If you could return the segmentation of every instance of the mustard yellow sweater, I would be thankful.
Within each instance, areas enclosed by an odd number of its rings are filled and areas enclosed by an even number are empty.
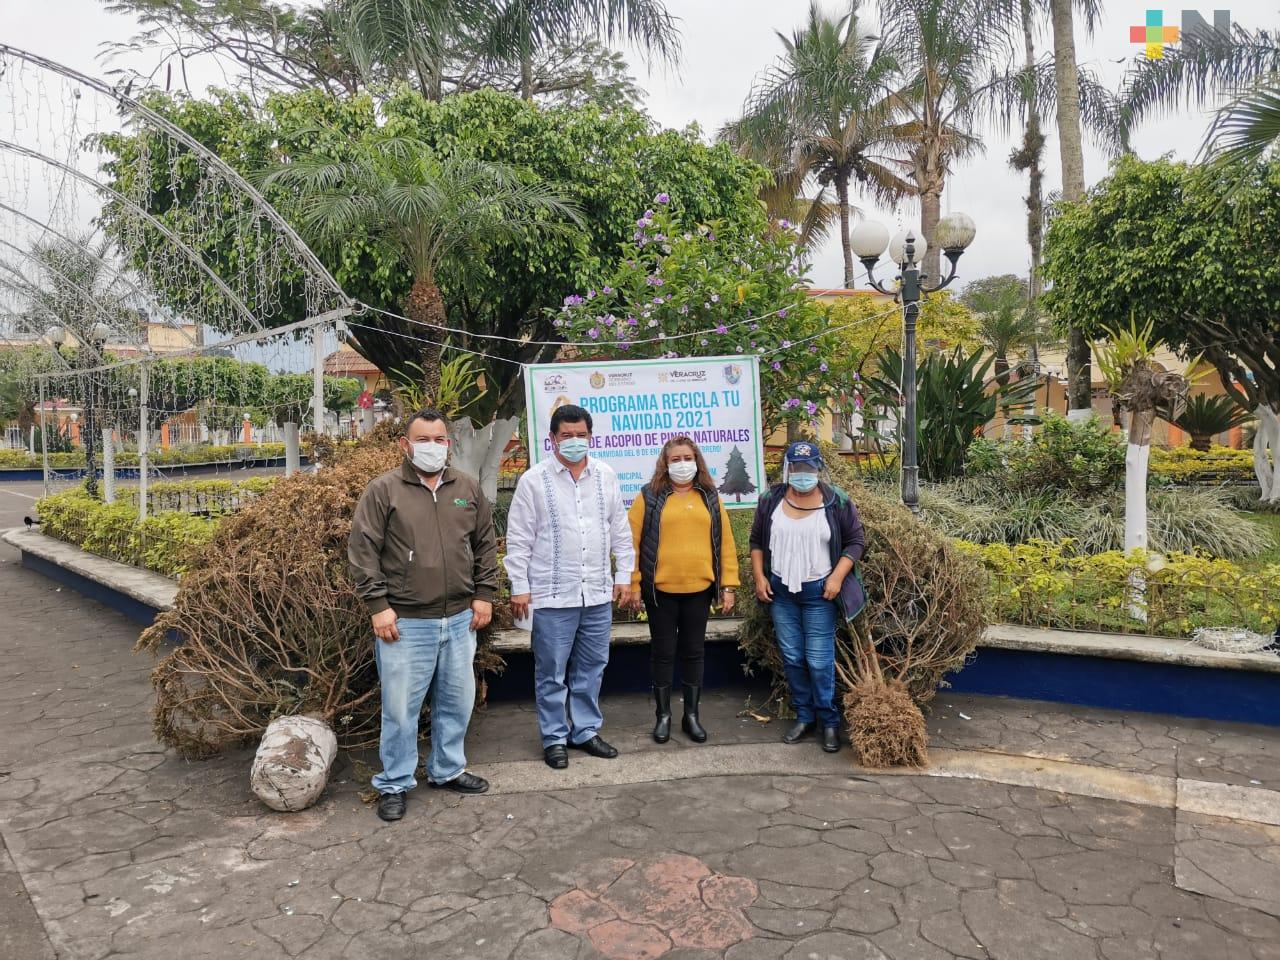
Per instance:
[[[655,580],[656,589],[670,593],[697,593],[709,588],[713,581],[713,569],[710,545],[711,519],[701,494],[692,490],[684,493],[672,492],[663,507]],[[740,584],[737,557],[731,526],[722,502],[720,508],[722,533],[721,556],[721,587],[736,587]],[[645,511],[644,496],[637,496],[629,511],[629,519],[638,558]],[[641,577],[638,563],[633,578],[633,586],[639,587]]]

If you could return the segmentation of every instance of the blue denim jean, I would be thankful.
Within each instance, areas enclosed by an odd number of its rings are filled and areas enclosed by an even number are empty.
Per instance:
[[[390,643],[374,638],[382,698],[380,754],[383,770],[372,778],[372,786],[380,792],[399,792],[414,789],[418,756],[419,719],[426,694],[431,691],[431,749],[427,765],[428,779],[439,784],[454,779],[466,769],[464,740],[475,702],[474,661],[477,635],[470,629],[472,613],[469,609],[448,619],[398,619],[399,641]]]
[[[807,723],[817,720],[824,726],[839,726],[840,715],[835,703],[835,653],[836,603],[822,598],[824,580],[817,580],[802,584],[800,592],[791,592],[775,574],[770,579],[774,600],[768,605],[783,663],[796,719]]]
[[[535,673],[535,696],[542,746],[571,743],[580,744],[596,736],[603,723],[599,695],[603,673],[608,661],[612,626],[612,603],[568,608],[541,608],[533,611],[532,639]]]

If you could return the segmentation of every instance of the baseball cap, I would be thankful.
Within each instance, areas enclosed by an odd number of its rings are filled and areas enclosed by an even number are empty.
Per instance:
[[[784,454],[785,462],[791,464],[807,464],[820,469],[824,467],[819,447],[815,443],[808,441],[798,441],[789,445]]]

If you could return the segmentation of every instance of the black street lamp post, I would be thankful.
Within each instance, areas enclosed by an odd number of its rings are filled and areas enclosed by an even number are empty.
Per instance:
[[[930,285],[930,278],[921,272],[919,265],[924,256],[927,243],[912,230],[902,231],[890,240],[887,228],[878,222],[864,221],[851,233],[851,244],[867,273],[869,284],[878,292],[889,295],[902,304],[904,327],[904,353],[902,375],[902,421],[900,425],[901,499],[914,514],[919,512],[919,490],[917,436],[917,356],[916,330],[922,296],[944,288],[956,278],[958,260],[973,239],[976,231],[973,221],[966,214],[950,214],[939,221],[935,235],[949,264],[947,277]],[[898,286],[875,279],[874,270],[887,245],[893,263],[899,266]]]

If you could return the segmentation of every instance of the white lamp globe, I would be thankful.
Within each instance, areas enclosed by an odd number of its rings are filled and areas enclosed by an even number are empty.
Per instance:
[[[935,242],[945,251],[961,251],[967,248],[972,242],[976,234],[976,226],[972,218],[963,213],[955,212],[941,218],[935,231]]]
[[[62,345],[66,340],[67,335],[65,329],[60,325],[52,325],[46,333],[45,337],[50,344],[57,345]]]
[[[885,225],[877,221],[864,220],[853,229],[850,236],[850,246],[857,257],[869,259],[878,259],[884,252],[889,242],[889,231]]]
[[[89,335],[92,341],[98,343],[102,343],[107,341],[111,335],[111,328],[103,322],[97,322],[91,329]]]
[[[908,237],[912,238],[913,248],[913,262],[919,263],[923,261],[928,246],[920,230],[916,228],[905,228],[894,235],[889,244],[889,254],[894,263],[901,264],[905,262],[906,256],[906,244]]]

